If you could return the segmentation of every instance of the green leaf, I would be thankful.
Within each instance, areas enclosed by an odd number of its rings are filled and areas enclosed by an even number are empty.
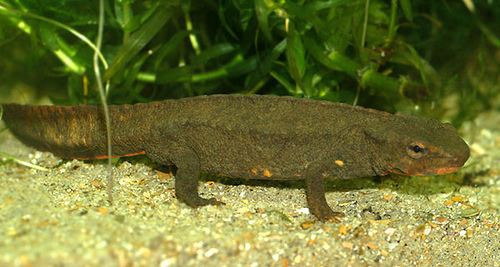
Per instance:
[[[114,12],[116,19],[117,23],[124,29],[130,22],[133,16],[131,8],[129,1],[114,1]]]
[[[336,50],[329,51],[324,48],[318,43],[319,41],[307,36],[304,37],[304,42],[308,52],[312,55],[313,58],[323,65],[330,69],[338,71],[345,73],[353,78],[357,78],[357,73],[360,68],[360,65],[346,56]]]
[[[387,43],[392,43],[397,32],[397,15],[398,17],[397,10],[397,0],[392,0],[391,3],[391,12],[388,31],[387,36]]]
[[[393,56],[392,55],[391,61],[396,62],[414,67],[415,69],[419,71],[421,79],[426,86],[431,87],[440,87],[440,81],[439,76],[434,69],[430,63],[422,57],[419,54],[415,48],[409,44],[401,43],[397,48]]]
[[[156,76],[155,83],[161,84],[165,84],[179,82],[189,82],[191,79],[192,73],[192,69],[187,66],[183,66],[185,67],[172,68],[157,72]]]
[[[412,9],[411,0],[400,0],[402,11],[403,9],[403,13],[406,19],[411,22],[413,21],[413,14]]]
[[[330,0],[326,1],[312,1],[308,3],[305,4],[304,9],[305,13],[308,14],[312,14],[319,11],[326,9],[330,9],[338,7],[342,5],[348,4],[352,4],[353,0]]]
[[[282,6],[286,11],[292,21],[304,28],[308,28],[312,26],[319,35],[326,39],[330,37],[330,41],[336,49],[343,51],[350,41],[352,37],[352,22],[358,19],[359,15],[362,15],[362,8],[364,1],[358,0],[333,0],[329,1],[307,1],[302,5],[287,0]]]
[[[299,86],[302,82],[302,78],[305,72],[305,66],[306,68],[305,59],[305,52],[303,44],[301,39],[300,34],[294,27],[292,22],[289,23],[287,42],[287,47],[286,52],[288,65],[288,69],[292,77]]]
[[[361,74],[361,85],[364,87],[369,87],[380,90],[387,95],[396,95],[399,93],[400,83],[397,79],[381,74],[371,69],[368,69]]]
[[[294,86],[293,86],[291,82],[289,82],[287,78],[282,75],[274,71],[270,73],[273,78],[275,79],[287,90],[289,94],[294,95],[297,93]]]
[[[217,6],[218,16],[222,25],[231,36],[234,39],[238,39],[237,35],[230,25],[229,21],[227,20],[226,15],[227,14],[233,15],[231,18],[234,18],[234,14],[232,7],[230,4],[226,5],[221,4]]]
[[[251,57],[244,60],[242,60],[238,58],[233,62],[232,62],[224,67],[225,68],[228,75],[228,77],[233,77],[242,75],[250,72],[256,69],[257,67],[258,62],[257,57]]]
[[[328,54],[328,58],[331,62],[331,66],[335,69],[343,72],[354,78],[357,78],[360,67],[356,62],[352,60],[348,57],[338,52],[334,51],[333,51]]]
[[[131,59],[141,51],[162,28],[171,17],[171,11],[170,6],[163,4],[155,6],[155,11],[151,18],[141,25],[139,29],[130,35],[130,36],[120,48],[109,68],[104,75],[104,81],[110,80],[115,74],[122,70]]]
[[[154,70],[158,69],[161,65],[166,65],[166,58],[173,54],[173,53],[177,53],[178,54],[183,48],[182,43],[188,35],[188,31],[180,31],[176,33],[170,38],[170,39],[163,44],[161,46],[155,54],[154,63]]]
[[[232,61],[225,65],[217,69],[196,74],[193,73],[192,82],[202,82],[224,78],[233,77],[241,75],[249,72],[255,69],[257,64],[255,57],[249,58],[244,60],[241,54],[238,54]]]
[[[204,71],[200,73],[193,73],[193,67],[189,66],[185,66],[176,68],[171,68],[159,71],[156,73],[154,81],[155,83],[164,84],[180,82],[187,82],[198,83],[230,77],[238,76],[253,71],[257,65],[256,57],[245,59],[243,59],[241,55],[237,55],[231,62],[223,66],[210,71]],[[146,75],[142,74],[143,78]]]
[[[50,49],[69,70],[71,72],[76,73],[82,75],[85,71],[85,66],[81,63],[74,57],[77,51],[70,45],[65,42],[59,35],[56,31],[55,27],[49,26],[43,23],[39,27],[39,33],[40,37],[44,44]]]
[[[260,28],[262,31],[267,40],[272,40],[271,31],[269,27],[269,25],[268,18],[272,11],[272,5],[273,5],[272,1],[266,0],[255,0],[255,11]]]
[[[192,66],[195,66],[203,64],[208,64],[211,59],[217,58],[231,53],[235,51],[236,49],[232,44],[228,43],[220,43],[222,44],[217,44],[204,50],[200,54],[193,58],[192,63],[191,61]]]
[[[249,75],[245,83],[245,87],[250,89],[253,88],[268,76],[275,62],[282,54],[286,48],[286,39],[284,39],[276,45],[273,49],[258,62],[258,66],[254,72]]]

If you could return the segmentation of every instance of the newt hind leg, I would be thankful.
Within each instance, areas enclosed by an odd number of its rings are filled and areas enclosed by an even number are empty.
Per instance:
[[[205,199],[199,196],[198,187],[198,182],[200,174],[200,167],[199,161],[197,157],[193,152],[184,154],[183,158],[174,159],[174,163],[177,167],[177,171],[175,175],[175,192],[178,199],[183,202],[192,207],[198,207],[208,205],[220,205],[225,203],[219,201],[214,198]]]
[[[148,158],[161,164],[164,164],[170,162],[174,164],[177,170],[175,174],[175,193],[177,198],[182,202],[192,207],[198,207],[208,205],[220,205],[225,203],[219,201],[214,198],[207,199],[199,196],[198,187],[198,183],[200,175],[200,161],[196,153],[188,147],[175,143],[169,142],[169,144],[161,147],[169,152],[153,150],[147,151]]]

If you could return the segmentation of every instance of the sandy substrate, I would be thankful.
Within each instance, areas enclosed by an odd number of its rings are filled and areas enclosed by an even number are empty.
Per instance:
[[[209,176],[199,185],[203,196],[213,196],[225,202],[226,206],[192,209],[175,200],[172,175],[156,171],[142,160],[119,162],[115,168],[114,204],[109,207],[105,188],[106,166],[101,162],[62,161],[47,153],[40,153],[23,146],[6,131],[0,134],[0,150],[49,169],[45,171],[34,170],[9,161],[0,163],[0,266],[40,266],[44,265],[93,266],[364,266],[500,266],[500,113],[488,113],[461,129],[472,149],[472,157],[459,174],[436,177],[404,177],[372,178],[332,182],[326,197],[331,207],[346,214],[340,223],[319,223],[308,213],[302,183],[280,183],[242,182],[238,180],[215,180]]]

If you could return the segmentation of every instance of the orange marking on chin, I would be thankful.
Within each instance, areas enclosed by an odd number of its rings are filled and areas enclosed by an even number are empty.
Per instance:
[[[444,167],[442,168],[441,168],[434,170],[434,173],[438,175],[454,173],[455,172],[460,168],[458,167]]]
[[[420,176],[435,175],[439,175],[450,174],[456,172],[461,167],[441,167],[443,168],[433,169],[423,172],[419,172],[409,171],[405,172],[395,169],[389,171],[390,173],[406,175],[411,176]]]

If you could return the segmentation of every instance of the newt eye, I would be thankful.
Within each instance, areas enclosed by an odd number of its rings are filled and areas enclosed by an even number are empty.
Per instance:
[[[413,143],[409,145],[406,150],[408,155],[412,158],[417,159],[418,159],[427,154],[428,151],[423,144],[419,143]]]

